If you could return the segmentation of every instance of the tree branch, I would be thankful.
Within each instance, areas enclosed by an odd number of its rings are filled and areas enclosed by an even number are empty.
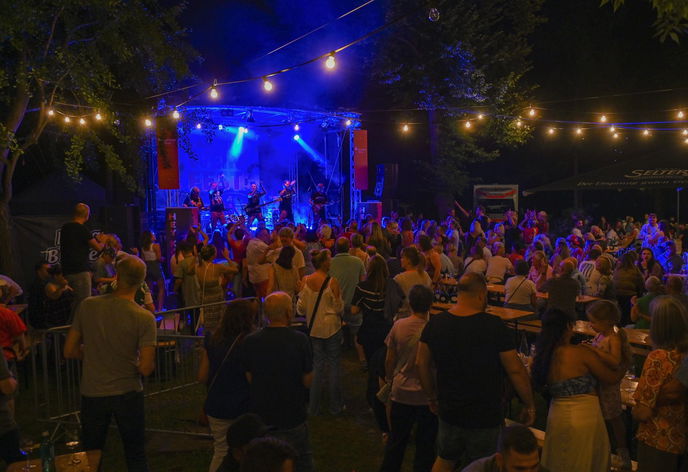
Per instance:
[[[49,36],[45,48],[43,56],[45,60],[46,56],[47,57],[52,40],[54,36],[54,34],[56,27],[57,22],[59,17],[63,11],[65,7],[61,7],[59,11],[58,11],[53,19]]]

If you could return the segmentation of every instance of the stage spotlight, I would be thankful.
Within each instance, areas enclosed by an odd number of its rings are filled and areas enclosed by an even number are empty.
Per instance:
[[[223,128],[224,128],[222,124],[219,124],[218,126],[218,130],[223,130]]]
[[[331,70],[335,68],[336,66],[335,54],[334,52],[329,55],[328,56],[325,62],[325,64],[326,68]]]
[[[347,127],[351,126],[352,122],[350,119],[347,119],[345,122],[345,126],[347,126]]]
[[[293,138],[295,141],[299,141],[300,140],[300,136],[297,134],[296,133],[293,137]]]
[[[293,131],[299,131],[300,129],[300,128],[299,124],[295,124],[293,129],[295,130]]]
[[[196,129],[199,129],[199,131],[202,127],[201,123],[197,123],[196,125]]]
[[[178,110],[175,109],[172,114],[173,119],[178,120],[180,118],[180,114],[179,114]]]
[[[271,92],[273,89],[273,83],[266,77],[264,77],[263,80],[263,87],[266,92]]]
[[[248,128],[244,127],[240,127],[239,130],[239,132],[244,134],[248,133]]]

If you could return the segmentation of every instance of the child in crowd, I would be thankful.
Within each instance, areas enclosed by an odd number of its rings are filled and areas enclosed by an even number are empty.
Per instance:
[[[592,341],[592,346],[605,364],[612,368],[622,371],[627,370],[632,360],[631,350],[625,330],[617,327],[621,319],[621,313],[616,303],[608,300],[600,300],[590,305],[586,312],[592,328],[597,334]],[[626,432],[622,414],[620,382],[612,385],[600,384],[598,390],[600,405],[607,427],[615,441],[617,454],[623,462],[624,469],[630,470],[631,462],[630,455],[626,439]]]

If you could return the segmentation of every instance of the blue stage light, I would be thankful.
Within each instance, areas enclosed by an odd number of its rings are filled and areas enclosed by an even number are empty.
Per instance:
[[[300,127],[298,123],[294,125],[294,131],[299,131],[300,129]]]
[[[300,140],[300,136],[297,134],[296,135],[295,134],[293,138],[295,141],[299,141]]]

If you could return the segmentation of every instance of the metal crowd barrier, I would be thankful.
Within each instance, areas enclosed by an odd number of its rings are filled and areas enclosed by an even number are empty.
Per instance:
[[[196,334],[202,308],[225,305],[230,301],[218,302],[155,313],[158,328],[155,369],[151,375],[143,380],[147,431],[208,436],[208,429],[197,424],[205,396],[205,386],[198,383],[197,378],[204,336]],[[28,390],[33,392],[34,410],[38,420],[58,424],[79,422],[81,361],[63,358],[63,349],[70,326],[62,326],[34,332],[33,348],[29,358],[31,379],[27,379]]]

